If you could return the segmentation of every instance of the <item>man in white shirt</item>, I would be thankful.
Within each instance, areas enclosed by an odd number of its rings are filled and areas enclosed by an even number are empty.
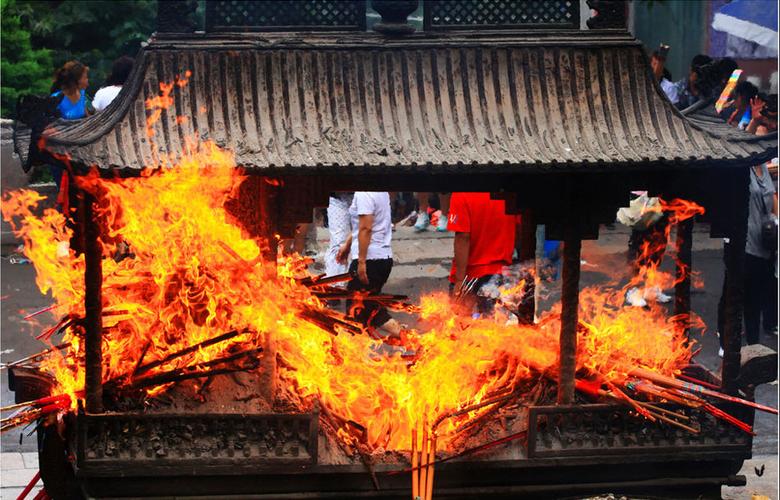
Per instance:
[[[337,260],[346,263],[347,255],[351,255],[350,272],[355,273],[357,277],[352,279],[347,285],[348,291],[366,291],[370,294],[379,294],[388,279],[392,268],[392,225],[389,192],[355,192],[349,211],[352,231],[338,253]],[[347,313],[362,324],[381,329],[393,336],[400,335],[400,325],[389,314],[386,309],[374,302],[355,303],[347,301]],[[353,240],[357,240],[358,244],[353,246]]]
[[[115,85],[100,88],[95,95],[93,101],[93,105],[97,111],[102,111],[112,102],[121,90],[123,86]]]

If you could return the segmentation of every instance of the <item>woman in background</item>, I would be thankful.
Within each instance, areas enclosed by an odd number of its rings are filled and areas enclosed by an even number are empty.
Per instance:
[[[66,120],[77,120],[90,115],[94,111],[85,91],[89,83],[88,78],[89,68],[80,62],[73,60],[66,63],[55,72],[53,85],[51,89],[52,97],[59,99],[57,109],[61,117]],[[59,190],[57,201],[61,206],[63,213],[67,213],[69,202],[67,176],[63,186],[63,177],[64,169],[58,165],[51,165],[50,169],[55,182]]]
[[[96,92],[93,102],[96,111],[101,111],[107,107],[115,98],[119,93],[126,81],[133,67],[134,60],[127,56],[122,56],[114,61],[111,73],[107,79],[105,85]]]
[[[57,108],[62,118],[68,120],[80,119],[92,114],[92,107],[85,91],[89,83],[88,78],[89,67],[75,60],[66,63],[59,69],[55,72],[54,81],[51,91],[53,97],[62,97]]]

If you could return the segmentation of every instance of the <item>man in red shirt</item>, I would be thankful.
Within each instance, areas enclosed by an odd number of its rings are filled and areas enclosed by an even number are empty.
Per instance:
[[[503,268],[512,264],[512,259],[515,246],[519,216],[506,214],[504,200],[495,200],[490,198],[490,193],[452,193],[447,230],[455,232],[453,265],[450,275],[451,288],[458,287],[466,279],[479,278],[472,292],[478,296],[477,304],[478,312],[482,314],[491,314],[493,309],[493,301],[479,295],[479,289],[497,275],[499,279]]]

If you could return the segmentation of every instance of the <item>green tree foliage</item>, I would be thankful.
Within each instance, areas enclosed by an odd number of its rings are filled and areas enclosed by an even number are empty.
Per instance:
[[[2,86],[0,90],[0,113],[3,117],[12,116],[18,96],[25,93],[40,94],[48,92],[52,70],[52,64],[51,51],[47,49],[33,49],[30,33],[23,25],[15,0],[2,0],[1,7],[1,16],[2,56],[0,60],[0,72],[2,76]]]
[[[37,60],[31,55],[20,55],[20,64],[35,61],[45,67],[45,75],[38,71],[29,77],[30,83],[17,84],[9,78],[8,85],[13,93],[46,93],[49,89],[54,71],[68,60],[76,59],[90,67],[90,85],[87,91],[91,96],[104,83],[114,60],[123,55],[135,56],[144,41],[148,39],[155,29],[156,15],[156,0],[106,0],[84,1],[22,0],[3,0],[2,40],[3,44],[3,116],[7,116],[9,110],[6,106],[6,70],[5,61],[9,51],[6,28],[6,17],[16,18],[19,26],[16,31],[25,32],[33,53],[42,50],[51,55],[48,61]],[[6,3],[8,3],[12,16],[6,16]]]

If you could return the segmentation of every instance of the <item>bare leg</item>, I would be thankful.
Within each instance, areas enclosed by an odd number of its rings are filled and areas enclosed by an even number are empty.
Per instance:
[[[448,214],[449,212],[450,205],[451,193],[443,193],[439,195],[440,202],[440,206],[442,214]]]
[[[440,218],[436,230],[440,232],[446,232],[447,230],[448,213],[449,213],[451,193],[439,193],[440,207]]]
[[[293,243],[292,250],[300,255],[303,255],[305,250],[306,237],[309,229],[310,223],[303,223],[297,225],[295,235],[293,239]]]
[[[419,212],[427,212],[429,205],[429,197],[430,193],[424,192],[417,192],[416,195],[417,203],[418,201]]]

